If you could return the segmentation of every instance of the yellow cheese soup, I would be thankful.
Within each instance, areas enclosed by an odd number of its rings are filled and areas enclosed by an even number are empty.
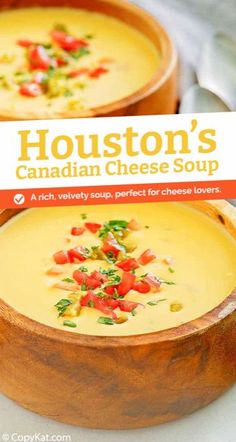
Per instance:
[[[120,336],[147,333],[174,327],[201,316],[218,305],[229,295],[236,285],[236,245],[234,240],[221,225],[188,204],[174,203],[152,203],[144,204],[49,208],[25,210],[6,223],[0,230],[0,297],[19,312],[37,321],[56,328],[92,335]]]
[[[154,76],[160,63],[160,56],[153,43],[144,35],[130,26],[113,17],[80,9],[56,8],[29,8],[0,12],[0,111],[2,115],[9,115],[19,110],[23,118],[45,118],[65,115],[69,112],[82,112],[111,103],[124,98],[134,93],[146,85]]]

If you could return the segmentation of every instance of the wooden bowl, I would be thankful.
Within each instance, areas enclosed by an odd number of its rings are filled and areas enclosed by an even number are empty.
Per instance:
[[[143,427],[158,424],[179,418],[208,404],[230,387],[236,379],[236,290],[216,308],[198,319],[172,329],[141,335],[125,337],[99,337],[76,334],[43,325],[20,314],[4,302],[0,301],[0,391],[24,407],[45,416],[64,422],[91,428],[124,429]],[[200,202],[188,203],[215,219],[236,239],[236,210],[225,201],[213,202]],[[16,214],[16,210],[3,210],[0,216],[0,225]]]
[[[176,51],[169,36],[163,27],[151,16],[146,12],[135,5],[124,0],[13,0],[4,0],[0,2],[0,9],[6,9],[37,6],[45,7],[52,6],[62,7],[69,6],[76,8],[83,8],[88,10],[100,12],[114,17],[132,26],[147,36],[154,44],[161,55],[162,60],[154,77],[143,88],[121,100],[109,104],[104,106],[94,108],[88,111],[70,111],[62,113],[53,114],[51,118],[69,118],[101,116],[117,116],[159,114],[175,113],[177,100],[176,83],[177,71],[176,67],[177,61]],[[11,111],[1,110],[0,104],[0,120],[12,120],[39,119],[38,114],[26,115],[22,115],[21,110]],[[46,118],[43,114],[40,118]]]

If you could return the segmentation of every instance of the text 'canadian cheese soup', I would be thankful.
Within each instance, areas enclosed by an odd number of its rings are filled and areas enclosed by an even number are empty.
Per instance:
[[[17,311],[41,323],[57,328],[90,335],[119,336],[132,335],[153,332],[177,326],[201,316],[221,303],[232,291],[236,285],[236,243],[221,225],[196,209],[187,204],[177,203],[151,203],[144,204],[42,208],[26,210],[17,215],[0,228],[0,297]]]
[[[159,67],[161,58],[153,43],[143,34],[134,28],[111,16],[81,9],[48,7],[50,8],[26,8],[0,12],[0,111],[2,115],[8,116],[20,109],[22,118],[50,118],[58,116],[64,116],[74,111],[82,113],[87,110],[115,102],[135,93],[151,81]]]

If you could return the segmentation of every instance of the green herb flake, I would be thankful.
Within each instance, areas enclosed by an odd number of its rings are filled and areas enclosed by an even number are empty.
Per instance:
[[[87,34],[83,37],[86,39],[90,40],[94,38],[95,36],[92,34]]]
[[[108,317],[99,317],[97,321],[99,323],[105,325],[114,325],[115,322],[110,318]]]
[[[150,306],[155,306],[159,304],[161,302],[166,301],[166,299],[159,299],[161,300],[153,301],[149,301],[147,304]]]
[[[90,300],[89,302],[88,300],[87,306],[93,308],[95,307],[94,301]]]
[[[131,316],[136,316],[137,314],[137,312],[135,308],[134,310],[132,310],[131,314],[133,315]]]
[[[68,29],[65,24],[60,23],[56,23],[54,26],[54,30],[55,30],[63,32],[68,33]]]
[[[160,281],[162,284],[171,285],[175,285],[176,283],[172,281],[168,281],[160,279]]]
[[[59,318],[61,316],[63,316],[67,309],[72,303],[73,302],[68,299],[61,299],[55,306],[57,309]]]
[[[72,279],[68,277],[69,278],[65,278],[61,281],[69,283],[74,283],[76,282]]]
[[[81,287],[81,291],[87,291],[87,285],[86,284],[82,284]]]
[[[81,215],[81,219],[84,220],[88,219],[87,218],[87,214],[83,213]]]
[[[71,56],[75,59],[77,60],[84,56],[89,55],[90,53],[90,52],[87,48],[83,47],[82,47],[77,51],[71,52]]]
[[[76,328],[77,326],[78,325],[74,322],[69,320],[65,320],[63,323],[63,325],[71,328]]]
[[[73,96],[73,92],[71,90],[67,89],[66,91],[65,89],[64,96],[65,97],[69,97]]]
[[[88,268],[84,266],[80,266],[79,269],[81,272],[88,272]]]
[[[169,266],[168,271],[173,274],[174,272],[175,274],[175,270],[171,267],[170,268]]]

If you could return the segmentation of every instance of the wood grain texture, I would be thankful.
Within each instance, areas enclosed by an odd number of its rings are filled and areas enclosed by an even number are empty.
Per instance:
[[[0,0],[0,10],[36,6],[48,7],[49,6],[69,6],[77,8],[82,8],[107,14],[117,18],[130,25],[146,35],[154,44],[161,55],[161,62],[153,79],[145,86],[133,94],[123,99],[104,106],[81,112],[71,111],[62,112],[55,114],[57,118],[94,117],[103,116],[122,116],[135,115],[168,114],[175,113],[177,104],[177,57],[175,49],[171,40],[164,28],[151,16],[143,10],[125,0],[19,0]],[[20,120],[25,119],[20,109],[9,111],[5,110],[1,112],[1,105],[0,108],[0,120]],[[30,119],[34,119],[39,117],[32,113]]]
[[[0,390],[9,397],[24,407],[40,414],[59,421],[92,428],[121,429],[136,428],[154,425],[182,417],[210,403],[231,386],[236,381],[236,290],[221,305],[200,318],[175,328],[149,334],[124,337],[94,337],[58,330],[36,322],[18,313],[4,302],[0,300]],[[189,203],[212,216],[236,237],[236,226],[235,209],[225,202],[202,202]],[[7,221],[3,217],[4,211],[0,214],[2,223]]]

